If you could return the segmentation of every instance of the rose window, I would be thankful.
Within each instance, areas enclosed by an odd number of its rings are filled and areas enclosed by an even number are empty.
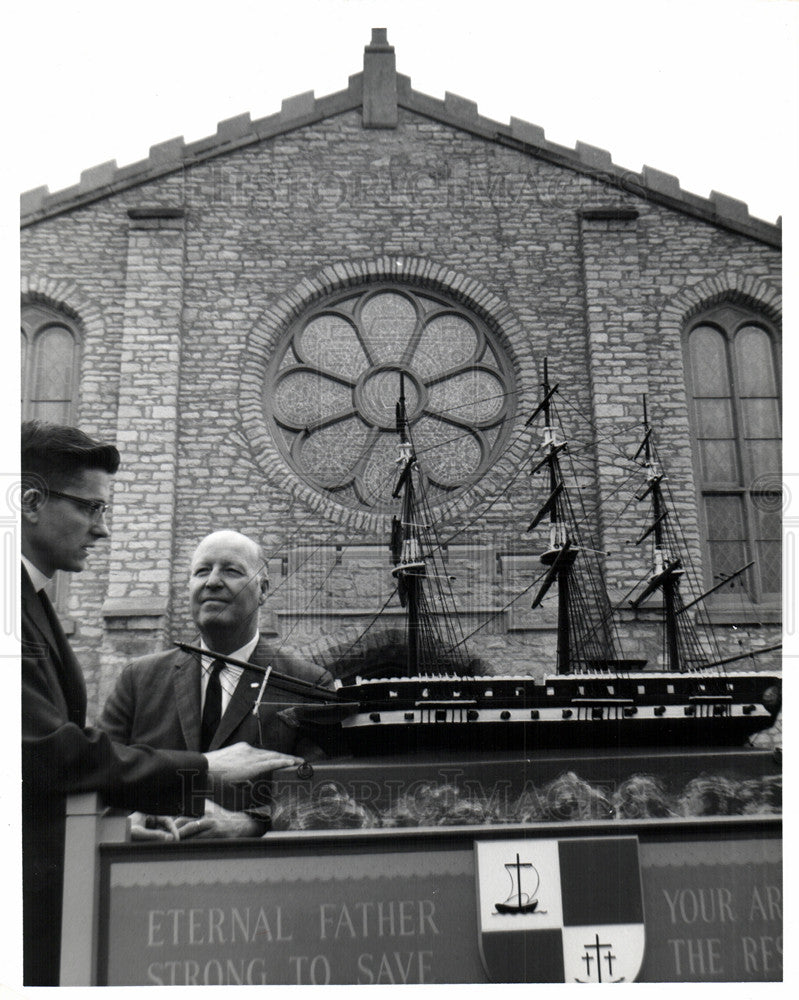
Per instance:
[[[484,323],[462,306],[438,296],[401,287],[369,287],[356,292],[349,290],[310,308],[291,326],[271,365],[263,404],[276,442],[290,465],[307,483],[349,505],[379,509],[389,504],[396,479],[397,435],[395,412],[403,373],[410,434],[416,450],[420,476],[428,501],[434,503],[475,483],[498,457],[513,408],[513,375],[509,363]]]

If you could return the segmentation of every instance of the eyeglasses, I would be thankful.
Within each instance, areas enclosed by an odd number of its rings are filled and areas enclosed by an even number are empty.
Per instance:
[[[66,499],[88,510],[91,522],[97,524],[110,511],[110,504],[98,499],[90,500],[55,490],[49,488],[48,495]]]

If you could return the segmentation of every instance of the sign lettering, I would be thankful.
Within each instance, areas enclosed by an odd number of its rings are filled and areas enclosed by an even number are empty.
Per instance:
[[[695,847],[692,863],[678,868],[671,863],[678,857],[675,847],[666,848],[667,856],[659,858],[654,850],[649,856],[653,863],[643,870],[644,901],[648,925],[660,926],[662,934],[648,936],[647,953],[641,978],[653,981],[771,981],[782,979],[783,965],[781,864],[778,851],[770,847],[768,842],[745,841],[735,846],[738,857],[726,860],[717,853],[717,845],[709,844]]]
[[[783,964],[780,840],[751,840],[639,843],[640,884],[634,852],[617,838],[479,840],[453,837],[453,846],[428,850],[346,851],[323,855],[304,845],[275,856],[254,849],[252,857],[164,852],[154,859],[133,848],[119,849],[108,865],[105,927],[97,979],[101,985],[269,985],[481,983],[489,979],[483,960],[489,949],[495,981],[509,981],[514,966],[528,976],[537,967],[525,958],[532,940],[537,955],[547,957],[534,981],[772,981],[781,979]],[[491,875],[478,900],[474,842],[488,846],[481,863]],[[643,960],[636,975],[636,948],[643,948]]]

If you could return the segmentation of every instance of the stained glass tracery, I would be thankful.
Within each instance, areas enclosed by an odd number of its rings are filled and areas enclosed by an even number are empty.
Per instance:
[[[279,447],[297,474],[318,490],[334,493],[345,504],[376,509],[388,507],[395,476],[396,440],[395,410],[402,373],[410,427],[428,500],[433,504],[477,481],[497,458],[504,440],[503,430],[514,410],[513,371],[495,337],[478,317],[456,302],[409,287],[368,286],[319,301],[291,326],[271,363],[263,407]]]

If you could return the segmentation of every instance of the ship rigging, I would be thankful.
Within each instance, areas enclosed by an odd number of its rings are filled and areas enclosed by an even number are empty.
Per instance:
[[[642,443],[632,461],[643,468],[647,483],[636,499],[650,501],[651,517],[637,544],[652,540],[652,569],[639,594],[628,602],[634,612],[659,595],[663,614],[664,655],[661,663],[649,667],[645,659],[626,658],[621,652],[618,627],[605,584],[601,553],[593,538],[583,538],[586,512],[576,513],[562,461],[570,449],[558,426],[555,405],[559,387],[550,383],[548,364],[544,361],[541,401],[526,423],[527,428],[543,417],[542,455],[529,472],[545,479],[545,497],[527,530],[547,529],[547,545],[539,558],[545,571],[525,589],[538,586],[531,609],[538,610],[553,587],[557,602],[557,646],[553,673],[540,663],[520,663],[512,671],[493,673],[468,661],[457,615],[443,609],[454,604],[450,577],[441,558],[442,545],[434,538],[434,519],[425,499],[406,408],[404,375],[400,371],[396,419],[398,451],[394,496],[399,508],[392,521],[390,543],[393,577],[406,620],[403,658],[394,647],[370,666],[356,659],[338,672],[337,691],[320,696],[321,704],[306,703],[296,706],[293,721],[319,736],[322,744],[349,753],[381,753],[434,748],[532,750],[538,747],[738,744],[773,723],[780,706],[780,677],[764,672],[724,670],[739,657],[716,657],[704,650],[690,612],[716,587],[685,604],[679,589],[686,574],[678,544],[673,506],[667,502],[662,469],[645,408]],[[282,677],[273,680],[290,693]]]

